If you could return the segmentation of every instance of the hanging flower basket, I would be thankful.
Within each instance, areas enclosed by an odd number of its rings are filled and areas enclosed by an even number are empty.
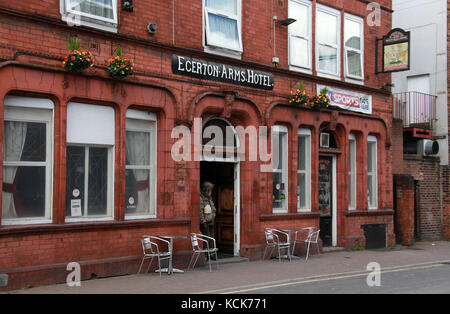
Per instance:
[[[312,96],[310,99],[310,100],[309,104],[311,108],[320,110],[320,109],[324,108],[328,108],[330,105],[330,100],[327,94],[328,90],[325,88],[323,89],[322,89],[319,95]]]
[[[130,60],[122,56],[122,50],[120,46],[118,46],[116,50],[116,56],[113,58],[109,60],[107,71],[113,78],[123,78],[127,76],[132,75],[134,72],[134,63]]]
[[[309,97],[305,90],[304,89],[304,84],[305,83],[301,82],[296,90],[297,91],[291,91],[291,93],[289,103],[293,105],[299,106],[303,106],[307,104],[309,99]]]
[[[70,52],[64,59],[62,63],[65,68],[70,71],[76,72],[80,72],[94,65],[94,58],[91,52],[84,50],[80,50],[80,43],[78,39],[74,37],[70,37],[69,42],[68,48]]]

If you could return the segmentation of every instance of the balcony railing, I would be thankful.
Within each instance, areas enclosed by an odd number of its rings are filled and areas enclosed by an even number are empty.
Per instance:
[[[426,129],[432,129],[436,120],[436,100],[437,96],[435,96],[419,92],[405,92],[394,94],[394,118],[402,120],[404,128],[414,127]]]

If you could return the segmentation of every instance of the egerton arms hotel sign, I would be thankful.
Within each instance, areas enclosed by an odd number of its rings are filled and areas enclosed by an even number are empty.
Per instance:
[[[176,55],[172,55],[172,73],[202,79],[216,81],[261,89],[268,90],[272,90],[274,86],[274,80],[272,74],[270,73],[232,66],[183,56]]]

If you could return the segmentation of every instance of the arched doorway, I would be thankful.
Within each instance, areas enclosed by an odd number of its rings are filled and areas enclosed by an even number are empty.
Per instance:
[[[237,155],[237,149],[239,146],[239,139],[233,126],[228,120],[221,118],[213,117],[204,121],[202,131],[202,142],[203,152],[200,164],[200,184],[206,181],[213,183],[214,185],[212,196],[216,208],[215,231],[215,237],[219,251],[219,258],[223,257],[240,256],[240,161]]]

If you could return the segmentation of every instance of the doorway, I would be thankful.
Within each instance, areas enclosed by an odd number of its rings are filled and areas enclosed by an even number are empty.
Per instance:
[[[336,197],[336,156],[319,156],[319,186],[318,190],[319,196],[320,230],[320,237],[324,246],[337,246],[337,232]]]
[[[239,163],[230,162],[200,161],[200,184],[206,180],[214,184],[214,188],[212,194],[213,201],[216,208],[215,229],[215,237],[219,253],[219,258],[239,256],[239,177],[238,173],[239,167]]]

